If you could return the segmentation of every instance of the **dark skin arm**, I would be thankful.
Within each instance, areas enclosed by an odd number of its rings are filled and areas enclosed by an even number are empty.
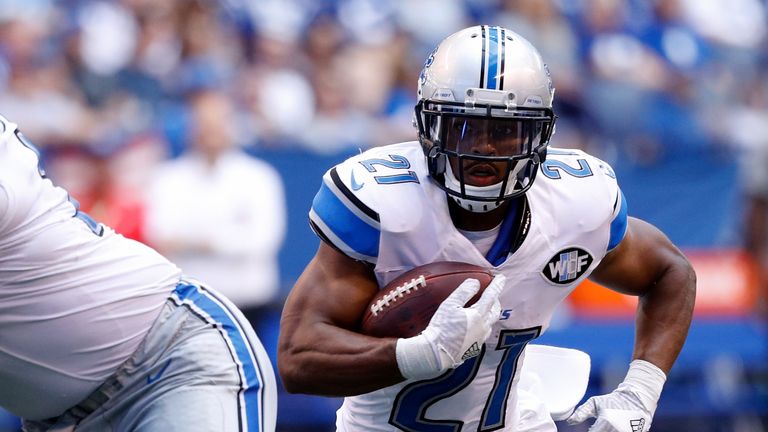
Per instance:
[[[618,247],[608,254],[590,277],[594,281],[618,292],[640,297],[636,315],[636,332],[633,359],[641,359],[652,363],[668,374],[685,341],[692,318],[696,289],[696,276],[689,262],[661,231],[644,221],[629,217],[626,235]]]
[[[396,338],[375,338],[357,333],[359,322],[369,302],[378,291],[378,284],[370,267],[363,263],[355,261],[321,242],[320,248],[293,288],[287,300],[282,313],[278,346],[278,370],[287,391],[330,396],[346,396],[362,394],[395,384],[404,380],[397,365],[395,353]]]

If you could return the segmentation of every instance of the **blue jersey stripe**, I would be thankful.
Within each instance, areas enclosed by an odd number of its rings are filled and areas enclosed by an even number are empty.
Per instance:
[[[610,251],[618,245],[624,237],[627,227],[628,218],[627,209],[627,204],[623,192],[619,191],[620,197],[620,210],[614,218],[610,226],[610,236],[607,250]]]
[[[313,200],[312,208],[314,212],[323,222],[328,229],[347,246],[363,256],[378,257],[380,231],[362,220],[345,205],[324,182]],[[340,244],[335,246],[343,249]]]
[[[499,27],[489,27],[489,45],[488,54],[489,56],[486,88],[491,89],[496,89],[497,85],[498,65],[498,45]]]
[[[241,397],[244,404],[244,409],[248,431],[262,431],[261,422],[262,417],[260,395],[263,386],[261,372],[256,360],[256,354],[252,348],[245,333],[240,324],[231,314],[225,305],[204,289],[196,285],[182,283],[176,286],[174,293],[181,302],[194,304],[198,310],[207,315],[205,318],[222,330],[230,345],[234,350],[233,354],[238,362],[245,380],[242,384]]]

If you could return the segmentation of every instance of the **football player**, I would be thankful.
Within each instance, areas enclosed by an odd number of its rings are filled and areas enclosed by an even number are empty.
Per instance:
[[[0,116],[0,406],[23,418],[25,431],[65,430],[92,431],[275,431],[276,409],[276,381],[270,361],[252,328],[232,304],[215,291],[195,281],[184,279],[176,266],[145,245],[123,237],[79,211],[76,202],[46,177],[36,150],[14,124]]]
[[[624,381],[612,393],[587,400],[569,419],[573,423],[596,417],[592,431],[648,431],[665,380],[686,338],[694,306],[695,274],[684,256],[656,227],[627,215],[627,205],[610,165],[579,150],[548,148],[556,120],[552,107],[554,90],[547,68],[536,49],[517,33],[495,26],[475,26],[450,35],[429,55],[419,78],[415,118],[419,140],[371,149],[328,170],[310,210],[311,225],[323,242],[292,290],[282,316],[277,366],[288,391],[347,397],[336,416],[339,431],[556,431],[555,425],[542,405],[517,390],[524,346],[545,332],[556,307],[587,276],[619,292],[639,296],[634,354]],[[416,266],[447,259],[493,268],[498,275],[474,308],[460,307],[479,289],[475,280],[464,281],[440,306],[425,331],[412,338],[375,338],[358,333],[359,321],[375,292],[401,273]],[[469,348],[479,341],[480,351]]]

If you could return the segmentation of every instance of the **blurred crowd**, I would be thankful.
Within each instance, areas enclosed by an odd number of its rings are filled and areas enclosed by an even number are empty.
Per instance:
[[[234,103],[231,118],[221,120],[221,128],[233,129],[237,146],[259,148],[299,148],[314,152],[332,152],[347,148],[364,148],[414,137],[410,112],[415,101],[415,83],[424,58],[441,38],[466,25],[486,23],[510,27],[535,43],[550,66],[557,91],[560,145],[597,146],[596,152],[627,151],[627,156],[640,163],[653,163],[667,155],[715,146],[758,146],[768,136],[768,81],[765,2],[760,0],[448,0],[220,0],[2,0],[0,6],[0,111],[24,126],[27,135],[42,147],[86,146],[97,156],[111,155],[136,143],[160,145],[158,158],[178,156],[187,145],[191,98],[201,90],[221,92]]]
[[[768,23],[765,0],[229,0],[1,0],[0,5],[0,113],[20,124],[25,134],[42,149],[51,176],[70,189],[86,211],[126,235],[160,246],[168,241],[154,237],[141,216],[156,167],[219,138],[229,147],[254,152],[288,149],[327,155],[415,138],[412,117],[417,77],[427,54],[443,37],[465,26],[481,23],[505,26],[518,32],[539,48],[552,73],[556,89],[557,146],[584,148],[614,164],[654,165],[673,158],[696,158],[705,153],[732,162],[743,155],[743,190],[757,202],[755,220],[765,219],[768,186],[765,165],[748,166],[768,154]],[[768,257],[764,240],[758,239],[751,248]],[[767,229],[759,223],[749,228],[764,236]]]

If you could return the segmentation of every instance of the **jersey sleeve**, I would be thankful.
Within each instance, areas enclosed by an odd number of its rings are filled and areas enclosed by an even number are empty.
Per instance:
[[[619,245],[625,236],[628,222],[627,205],[626,198],[617,184],[616,193],[616,200],[614,206],[614,210],[610,226],[610,233],[607,251],[609,252]]]
[[[315,233],[325,242],[353,259],[375,264],[379,253],[380,231],[380,223],[379,214],[365,202],[371,202],[371,196],[360,190],[367,180],[365,170],[355,170],[351,162],[346,162],[329,170],[324,176],[319,190],[315,196],[309,215],[310,224]]]
[[[618,184],[616,175],[611,166],[607,163],[599,159],[596,159],[601,172],[608,184],[614,198],[613,203],[613,209],[611,214],[609,239],[607,247],[607,252],[609,252],[617,247],[624,238],[626,233],[628,218],[628,208],[626,199]]]

